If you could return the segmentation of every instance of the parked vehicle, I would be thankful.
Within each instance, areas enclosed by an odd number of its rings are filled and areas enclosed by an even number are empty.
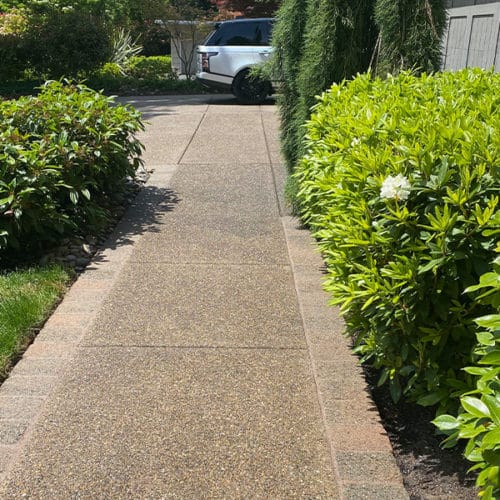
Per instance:
[[[247,104],[255,104],[263,102],[272,92],[272,86],[270,82],[250,74],[250,69],[254,66],[265,61],[271,53],[270,40],[274,18],[259,18],[257,19],[238,19],[217,24],[215,30],[208,36],[203,45],[198,46],[197,53],[197,80],[207,87],[231,91],[240,103]]]

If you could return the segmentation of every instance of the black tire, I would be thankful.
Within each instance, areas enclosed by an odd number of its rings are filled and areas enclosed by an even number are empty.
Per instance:
[[[246,69],[237,74],[233,82],[232,91],[239,103],[244,104],[259,104],[265,101],[266,97],[271,93],[271,85],[269,82],[258,77],[251,76],[250,71]]]

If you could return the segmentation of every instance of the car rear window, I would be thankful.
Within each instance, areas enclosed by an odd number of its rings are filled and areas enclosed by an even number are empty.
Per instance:
[[[236,22],[222,23],[217,30],[210,34],[205,43],[206,45],[219,46],[269,45],[270,41],[272,25],[270,21],[252,21],[248,22]]]

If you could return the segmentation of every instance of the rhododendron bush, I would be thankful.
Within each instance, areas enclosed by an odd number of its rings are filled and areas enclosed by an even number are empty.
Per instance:
[[[436,406],[437,412],[458,413],[464,394],[477,390],[475,372],[465,368],[477,362],[478,351],[484,353],[484,335],[475,319],[497,312],[491,304],[477,299],[481,291],[472,288],[490,268],[500,234],[500,212],[498,208],[500,186],[500,75],[480,70],[464,70],[456,73],[415,76],[405,73],[382,80],[363,75],[333,87],[321,96],[307,127],[307,154],[299,163],[295,175],[300,187],[298,197],[303,221],[310,227],[319,243],[328,271],[325,287],[346,319],[346,330],[363,362],[369,362],[380,370],[380,384],[388,382],[394,400],[403,396],[425,406]],[[500,416],[500,384],[497,380],[487,395],[497,400]],[[484,358],[499,363],[498,356]]]
[[[328,270],[325,287],[344,316],[347,330],[363,362],[369,362],[380,371],[379,384],[388,383],[394,400],[404,397],[426,406],[436,406],[442,431],[453,431],[451,444],[462,438],[473,438],[466,451],[468,459],[477,462],[482,471],[478,483],[487,497],[497,490],[500,446],[487,444],[498,435],[500,408],[498,300],[484,300],[483,287],[491,285],[491,266],[500,235],[500,212],[498,208],[500,188],[500,75],[480,70],[465,71],[416,77],[407,72],[384,80],[365,75],[334,86],[321,97],[307,126],[307,153],[296,169],[302,218],[316,236]]]

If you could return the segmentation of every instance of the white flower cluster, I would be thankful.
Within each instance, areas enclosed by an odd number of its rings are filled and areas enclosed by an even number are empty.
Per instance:
[[[386,198],[400,200],[406,200],[410,194],[410,190],[411,186],[409,181],[403,174],[399,174],[395,176],[388,176],[384,181],[381,188],[380,195],[382,198]]]

